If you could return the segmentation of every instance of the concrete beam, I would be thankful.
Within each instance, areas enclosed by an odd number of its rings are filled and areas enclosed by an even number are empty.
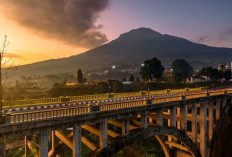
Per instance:
[[[123,122],[115,121],[116,120],[111,120],[107,122],[110,123],[108,124],[114,125],[118,127],[123,128],[123,124],[124,126]],[[132,130],[139,128],[138,127],[131,125],[129,125],[129,129]]]
[[[71,149],[73,150],[73,144],[71,140],[66,137],[63,133],[59,131],[55,131],[55,133],[56,137],[57,137],[65,144]]]
[[[93,151],[95,151],[97,148],[97,146],[93,143],[83,136],[81,136],[81,142],[85,145],[90,149]],[[66,139],[66,140],[70,142],[68,142],[70,147],[70,144],[71,146],[72,140],[70,139],[73,135],[73,132],[69,133],[71,134],[66,135]],[[51,157],[52,156],[54,152],[51,150],[49,152],[49,157]],[[61,140],[61,141],[58,142],[59,145],[63,144],[65,142]],[[56,149],[57,145],[56,145],[54,149]],[[65,139],[64,137],[61,139]]]
[[[81,127],[89,132],[90,132],[96,135],[96,136],[100,136],[100,131],[93,127],[89,125],[82,125]],[[109,136],[114,138],[115,137],[120,136],[120,135],[109,129],[108,130],[108,134]]]
[[[188,149],[184,146],[180,144],[174,142],[166,141],[165,140],[165,144],[169,145],[170,147],[174,147],[180,149],[180,150],[184,150],[184,151],[188,152]]]
[[[95,151],[97,148],[95,144],[94,144],[86,138],[83,136],[82,135],[81,140],[83,143],[85,145],[90,149],[93,151]]]
[[[88,130],[87,131],[92,133],[97,136],[100,136],[100,131],[93,127],[89,125],[84,125],[80,126],[82,127],[82,129]]]
[[[171,157],[170,152],[168,148],[162,139],[163,138],[161,138],[157,135],[155,135],[156,138],[160,144],[163,149],[165,156],[166,157]]]

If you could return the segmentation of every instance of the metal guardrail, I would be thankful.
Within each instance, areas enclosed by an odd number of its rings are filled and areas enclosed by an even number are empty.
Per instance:
[[[39,120],[43,120],[60,117],[72,116],[81,114],[85,114],[93,112],[106,111],[132,107],[143,106],[149,104],[156,104],[160,103],[178,101],[190,99],[201,98],[212,96],[225,95],[229,93],[232,93],[232,91],[214,91],[216,92],[204,93],[193,94],[182,96],[184,95],[179,95],[166,97],[156,98],[151,100],[151,102],[147,103],[147,100],[142,100],[125,102],[108,104],[104,104],[88,105],[80,107],[61,108],[37,111],[38,110],[25,112],[11,113],[7,113],[6,116],[7,123],[10,124],[22,123],[27,122]]]
[[[62,103],[68,103],[86,101],[91,101],[100,100],[113,99],[129,97],[143,96],[147,96],[149,92],[145,91],[140,91],[138,92],[118,93],[112,93],[93,95],[77,96],[73,96],[54,98],[34,99],[27,100],[9,101],[3,101],[3,109],[6,109],[14,107],[20,107],[18,108],[33,106],[44,105]],[[150,90],[149,95],[154,95],[172,93],[178,93],[185,92],[190,91],[188,92],[194,91],[198,91],[203,90],[203,87],[199,87],[201,88],[195,88],[175,89],[168,89],[155,91],[151,91]]]

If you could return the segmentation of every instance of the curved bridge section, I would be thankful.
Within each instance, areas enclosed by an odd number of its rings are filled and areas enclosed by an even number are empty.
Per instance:
[[[160,143],[164,150],[165,154],[165,156],[171,156],[169,151],[170,149],[164,141],[164,137],[162,138],[159,136],[171,136],[173,139],[169,141],[169,143],[173,143],[172,147],[178,148],[183,150],[183,149],[189,154],[186,156],[201,157],[200,151],[199,151],[197,147],[184,131],[178,130],[177,128],[171,127],[166,127],[156,126],[154,127],[150,127],[143,129],[138,129],[126,136],[121,137],[117,139],[105,148],[103,149],[99,149],[92,154],[91,157],[109,157],[116,153],[125,147],[132,144],[136,141],[144,139],[149,137],[156,136],[157,139]]]

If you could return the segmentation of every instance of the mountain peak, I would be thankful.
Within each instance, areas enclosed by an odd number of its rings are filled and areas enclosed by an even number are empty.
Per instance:
[[[158,36],[162,36],[162,34],[153,30],[149,28],[141,27],[143,28],[134,29],[126,33],[120,35],[120,38],[125,38],[138,37],[142,37],[146,36],[151,37]]]

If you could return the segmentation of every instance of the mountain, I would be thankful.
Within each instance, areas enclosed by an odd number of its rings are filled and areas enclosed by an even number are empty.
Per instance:
[[[147,28],[138,28],[140,29],[135,29],[121,35],[116,39],[108,43],[90,50],[84,53],[77,55],[65,58],[48,60],[31,64],[25,65],[18,67],[15,75],[40,75],[62,73],[74,73],[80,68],[84,71],[102,70],[110,67],[115,64],[121,68],[133,68],[139,67],[144,60],[156,57],[160,59],[162,63],[165,67],[170,67],[173,60],[181,58],[181,59],[185,59],[196,68],[203,67],[201,66],[211,65],[215,66],[220,63],[229,63],[232,59],[232,48],[224,48],[212,47],[205,45],[191,42],[191,41],[181,38],[166,34],[162,34],[151,29]]]

